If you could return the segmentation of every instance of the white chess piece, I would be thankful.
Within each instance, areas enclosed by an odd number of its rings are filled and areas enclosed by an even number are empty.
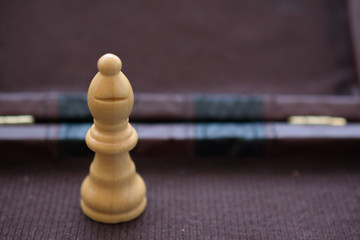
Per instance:
[[[86,142],[89,148],[95,152],[95,156],[90,168],[90,173],[84,180],[81,187],[81,207],[85,215],[96,221],[107,223],[116,223],[129,221],[139,216],[144,210],[146,206],[146,187],[144,182],[140,175],[136,172],[135,166],[128,152],[135,147],[138,139],[137,134],[133,127],[129,123],[129,116],[133,106],[134,98],[131,86],[125,75],[121,72],[122,64],[120,59],[116,56],[112,54],[106,54],[99,59],[98,64],[99,73],[93,78],[88,91],[88,105],[91,113],[94,118],[94,123],[87,133],[86,138]]]

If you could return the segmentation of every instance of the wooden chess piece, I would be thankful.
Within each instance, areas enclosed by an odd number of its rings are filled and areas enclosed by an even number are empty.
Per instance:
[[[81,207],[84,214],[96,221],[106,223],[116,223],[129,221],[139,216],[144,210],[146,206],[146,186],[141,176],[137,174],[134,164],[128,152],[135,147],[138,139],[137,134],[133,127],[129,123],[129,116],[133,106],[134,98],[131,86],[125,75],[121,72],[122,64],[120,59],[116,56],[112,54],[106,54],[98,60],[98,67],[99,71],[93,79],[89,87],[87,100],[90,111],[94,119],[94,123],[87,133],[86,138],[86,142],[89,148],[95,152],[95,156],[90,168],[90,173],[84,180],[81,187]]]

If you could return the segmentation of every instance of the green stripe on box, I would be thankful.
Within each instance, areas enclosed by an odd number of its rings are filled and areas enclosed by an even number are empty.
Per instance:
[[[182,138],[183,134],[174,130],[179,128],[177,124],[163,125],[158,126],[150,125],[148,131],[152,132],[147,138],[142,136],[142,124],[133,124],[139,135],[139,140],[144,146],[148,144],[153,146],[159,139],[163,140],[162,145],[158,145],[159,149],[166,146],[170,143],[175,144],[185,141],[195,141],[193,151],[196,156],[213,157],[219,157],[260,156],[264,154],[265,146],[265,129],[264,124],[260,123],[200,123],[193,125],[187,124],[180,129],[187,131],[194,130],[194,135],[188,136],[191,138]],[[58,139],[59,153],[63,156],[75,156],[92,154],[86,145],[85,140],[86,133],[91,127],[92,123],[80,123],[76,124],[60,124]]]
[[[90,128],[92,124],[90,123],[86,123],[82,124],[61,124],[59,129],[58,142],[59,152],[60,156],[76,156],[90,154],[91,150],[87,147],[85,141],[85,137],[87,132]]]
[[[60,119],[72,119],[70,120],[77,119],[89,120],[93,118],[92,117],[88,108],[87,101],[87,95],[85,94],[77,94],[73,93],[75,94],[61,94],[59,98],[58,108],[59,116]]]
[[[259,96],[236,95],[222,94],[210,94],[208,95],[195,95],[195,118],[198,120],[263,120],[263,99]]]
[[[265,128],[263,124],[259,123],[204,123],[195,125],[195,156],[214,157],[224,156],[228,157],[251,156],[260,156],[264,154],[265,148]]]

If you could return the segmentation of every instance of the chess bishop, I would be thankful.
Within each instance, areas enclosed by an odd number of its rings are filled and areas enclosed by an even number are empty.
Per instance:
[[[138,140],[137,134],[133,127],[129,124],[129,116],[133,106],[134,98],[131,86],[125,75],[121,72],[122,64],[120,59],[116,56],[112,54],[106,54],[98,60],[98,67],[99,71],[93,79],[89,87],[87,99],[89,108],[91,113],[94,118],[94,123],[87,133],[86,138],[86,144],[95,154],[93,162],[91,163],[89,175],[84,180],[81,187],[81,208],[85,215],[96,221],[106,223],[116,223],[129,221],[139,216],[145,209],[147,201],[146,196],[146,187],[142,178],[136,171],[134,163],[129,155],[129,151],[134,148]]]

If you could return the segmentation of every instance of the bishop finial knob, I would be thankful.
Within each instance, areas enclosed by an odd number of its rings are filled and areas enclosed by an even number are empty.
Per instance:
[[[122,62],[121,62],[120,58],[113,54],[111,54],[110,53],[102,56],[98,61],[98,68],[100,72],[104,75],[111,76],[118,74],[121,70],[122,66]]]

